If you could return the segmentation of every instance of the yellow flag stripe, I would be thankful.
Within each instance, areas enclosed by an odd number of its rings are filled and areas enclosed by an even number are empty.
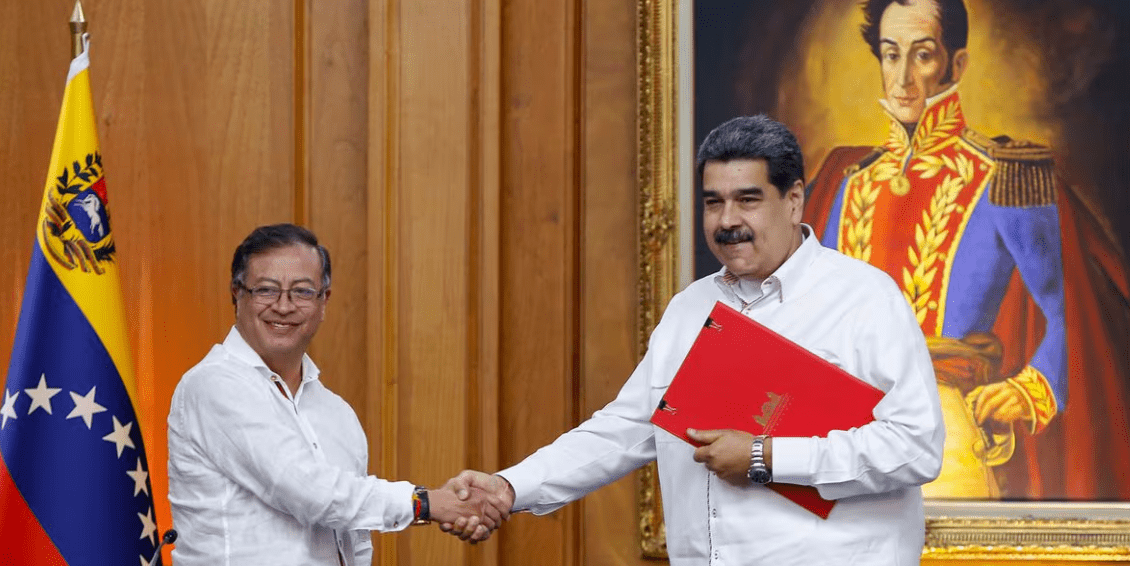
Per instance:
[[[86,52],[73,61],[64,97],[53,148],[37,230],[37,240],[50,266],[92,326],[113,361],[129,395],[135,411],[138,412],[135,377],[126,328],[117,261],[100,261],[101,274],[61,264],[57,257],[59,245],[58,241],[50,241],[45,229],[51,205],[48,197],[55,188],[58,176],[74,162],[85,162],[88,155],[96,154],[99,148],[89,79],[88,56]]]

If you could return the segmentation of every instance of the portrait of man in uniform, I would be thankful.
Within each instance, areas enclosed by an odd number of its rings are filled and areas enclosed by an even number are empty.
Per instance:
[[[777,38],[804,37],[787,30],[834,30],[837,16],[856,42],[810,41],[782,50],[780,67],[771,70],[737,39],[731,47],[737,56],[729,97],[739,113],[767,111],[796,127],[803,146],[820,154],[809,162],[805,218],[824,245],[883,269],[900,285],[930,346],[948,433],[941,476],[923,489],[929,499],[1130,501],[1130,372],[1127,262],[1118,227],[1126,228],[1126,211],[1110,206],[1124,201],[1110,192],[1127,190],[1125,177],[1119,187],[1096,185],[1097,175],[1078,174],[1086,162],[1068,120],[1046,115],[1031,122],[1068,124],[1052,140],[1010,135],[996,124],[984,132],[965,110],[968,98],[980,110],[1018,104],[1017,100],[984,100],[1007,76],[962,83],[977,62],[1026,54],[1018,46],[1013,53],[977,52],[969,40],[979,12],[962,0],[871,0],[851,6],[851,15],[837,3],[816,1],[776,13]],[[1057,39],[1042,55],[1060,54],[1066,66],[1098,57],[1070,41],[1075,26],[1100,26],[1101,1],[1074,7],[1052,0],[1042,10],[1070,15],[1041,32]],[[828,113],[853,91],[872,90],[882,111],[837,119],[849,127],[836,129]],[[1085,74],[1057,85],[1055,72],[1046,73],[1038,87],[1049,98],[1093,85]],[[969,0],[998,18],[1029,9],[1007,1]],[[760,77],[776,84],[775,100],[759,100],[752,92]],[[880,122],[886,133],[876,138],[858,136]],[[705,85],[696,82],[696,109]],[[838,84],[827,76],[835,73],[849,77]],[[1014,84],[1017,96],[1034,85]],[[867,53],[866,68],[859,68],[859,53]],[[839,55],[845,49],[859,50],[852,58]],[[1055,99],[1039,107],[1057,108]]]

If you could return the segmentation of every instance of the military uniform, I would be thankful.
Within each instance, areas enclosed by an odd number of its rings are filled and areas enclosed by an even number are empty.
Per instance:
[[[966,126],[957,92],[954,88],[930,100],[912,133],[893,118],[888,141],[876,148],[836,148],[813,180],[806,214],[825,245],[883,269],[899,283],[930,344],[947,424],[945,457],[940,478],[923,489],[927,497],[1000,497],[993,467],[1008,462],[1016,448],[1012,426],[979,427],[971,412],[972,401],[984,385],[1005,381],[1023,396],[1028,436],[1040,434],[1067,404],[1069,376],[1068,327],[1064,279],[1064,248],[1054,164],[1049,148],[979,134]],[[1001,316],[1007,293],[1020,286],[1035,307],[1033,320],[1017,321],[1011,312]],[[1024,331],[999,327],[1023,325]],[[1116,278],[1126,279],[1118,264]]]

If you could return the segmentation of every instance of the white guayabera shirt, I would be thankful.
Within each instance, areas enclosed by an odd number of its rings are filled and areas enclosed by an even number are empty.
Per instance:
[[[743,290],[724,272],[698,280],[673,298],[651,337],[648,352],[614,400],[588,420],[512,468],[500,472],[516,489],[515,508],[548,513],[657,459],[665,514],[668,551],[672,565],[918,565],[924,541],[924,511],[920,485],[935,478],[941,465],[944,430],[933,369],[922,332],[898,286],[881,270],[821,246],[805,225],[803,244],[776,272],[760,283],[760,295]],[[849,431],[835,431],[826,438],[773,438],[773,481],[815,486],[823,497],[839,501],[826,521],[763,486],[727,484],[692,459],[693,447],[648,421],[716,301],[722,301],[886,393],[873,412],[875,422]],[[735,290],[743,291],[750,303],[740,299]]]
[[[372,551],[369,530],[398,531],[413,521],[411,498],[413,485],[407,482],[390,482],[367,475],[367,441],[352,407],[318,381],[319,370],[307,356],[303,360],[303,381],[293,398],[279,376],[271,372],[234,327],[222,345],[216,345],[202,361],[183,376],[174,393],[168,421],[169,464],[169,497],[178,540],[172,556],[176,565],[299,565],[370,566]]]

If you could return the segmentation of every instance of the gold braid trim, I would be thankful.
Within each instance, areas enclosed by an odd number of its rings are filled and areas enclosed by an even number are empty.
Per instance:
[[[967,128],[962,134],[965,139],[996,161],[997,169],[991,185],[989,196],[990,202],[998,206],[1019,207],[1045,206],[1055,204],[1056,196],[1053,155],[1049,147],[1022,140],[1012,140],[1006,137],[990,138]]]
[[[939,112],[927,112],[923,117],[922,122],[918,125],[913,142],[915,148],[919,151],[930,151],[936,149],[938,144],[954,135],[962,117],[958,109],[957,98],[938,108]]]
[[[1048,381],[1039,371],[1031,366],[1027,366],[1016,375],[1007,379],[1008,383],[1019,390],[1028,402],[1031,420],[1031,433],[1036,434],[1043,431],[1051,420],[1057,413],[1058,409],[1054,394]]]
[[[845,228],[839,250],[847,256],[869,262],[871,255],[871,242],[875,204],[878,198],[882,186],[881,182],[890,179],[899,172],[898,162],[882,156],[873,166],[865,168],[858,176],[852,179],[852,186],[845,207],[842,224]]]
[[[920,325],[924,322],[930,308],[934,281],[938,271],[939,250],[946,241],[949,231],[946,227],[951,216],[957,208],[955,201],[965,186],[962,176],[947,175],[932,197],[927,211],[923,212],[922,222],[915,226],[915,245],[907,250],[911,268],[903,268],[902,280],[904,296],[915,311],[917,320]]]

